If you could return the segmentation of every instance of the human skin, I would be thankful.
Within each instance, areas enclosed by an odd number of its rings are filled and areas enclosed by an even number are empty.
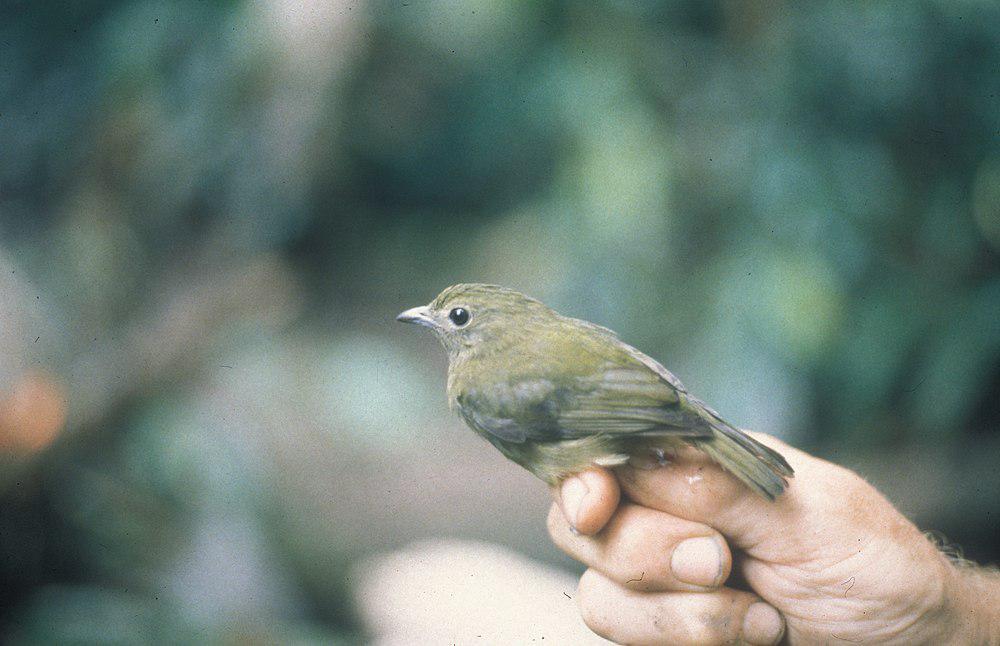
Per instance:
[[[584,620],[597,633],[616,642],[635,644],[719,644],[740,641],[755,644],[871,644],[1000,644],[1000,577],[994,572],[953,562],[873,487],[853,472],[797,450],[766,435],[753,436],[782,453],[796,470],[788,490],[774,503],[757,496],[697,451],[684,449],[664,466],[647,459],[611,471],[595,468],[568,479],[552,491],[556,500],[548,516],[548,530],[557,546],[589,567],[580,580],[577,597]]]

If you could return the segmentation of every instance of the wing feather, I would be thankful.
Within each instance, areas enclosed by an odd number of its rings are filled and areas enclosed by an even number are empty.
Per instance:
[[[659,364],[624,344],[619,345],[633,351],[615,361],[608,361],[602,369],[586,376],[550,378],[531,376],[509,379],[481,390],[471,389],[459,395],[456,401],[463,417],[477,431],[508,442],[547,441],[578,438],[598,434],[675,433],[686,436],[700,436],[712,432],[704,420],[681,405],[683,386]]]

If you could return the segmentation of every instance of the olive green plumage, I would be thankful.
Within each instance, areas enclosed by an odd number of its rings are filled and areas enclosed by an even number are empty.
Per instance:
[[[685,390],[680,381],[654,360],[619,340],[614,332],[588,322],[562,316],[540,302],[512,290],[493,285],[459,284],[445,290],[427,306],[414,308],[399,315],[399,319],[433,328],[449,354],[448,400],[470,426],[506,455],[551,485],[594,464],[610,466],[626,463],[630,456],[671,449],[683,442],[697,447],[760,494],[772,500],[783,491],[793,471],[782,456],[733,427]]]

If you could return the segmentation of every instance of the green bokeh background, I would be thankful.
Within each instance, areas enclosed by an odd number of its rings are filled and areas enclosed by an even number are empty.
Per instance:
[[[0,447],[0,641],[298,640],[363,639],[351,605],[351,568],[358,558],[426,535],[491,539],[568,568],[544,536],[545,491],[466,431],[445,409],[443,354],[431,337],[393,323],[393,316],[457,281],[492,281],[525,291],[568,313],[608,326],[662,362],[728,418],[860,471],[923,527],[939,531],[982,562],[1000,558],[1000,164],[1000,6],[993,2],[942,0],[906,3],[580,2],[32,2],[7,0],[0,13],[0,400],[30,374],[64,393],[68,416],[56,439],[31,451]]]

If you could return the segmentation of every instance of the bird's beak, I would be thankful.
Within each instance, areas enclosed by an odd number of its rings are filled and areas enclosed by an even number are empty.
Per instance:
[[[396,320],[407,323],[413,323],[428,327],[434,327],[434,321],[427,306],[422,306],[409,309],[399,314],[396,318]]]

